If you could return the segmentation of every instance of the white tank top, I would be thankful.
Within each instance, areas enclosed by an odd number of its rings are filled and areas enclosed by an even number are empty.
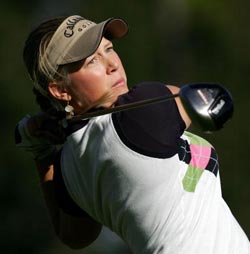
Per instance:
[[[63,149],[61,161],[62,174],[68,191],[74,201],[91,216],[96,220],[118,234],[129,246],[133,253],[144,254],[250,254],[249,242],[245,234],[236,221],[222,198],[219,174],[215,175],[212,171],[201,169],[211,149],[211,145],[203,139],[188,132],[183,133],[182,139],[186,140],[190,146],[191,160],[189,164],[179,159],[178,154],[166,159],[150,157],[141,154],[128,148],[120,139],[115,129],[110,115],[92,118],[88,124],[68,137]]]

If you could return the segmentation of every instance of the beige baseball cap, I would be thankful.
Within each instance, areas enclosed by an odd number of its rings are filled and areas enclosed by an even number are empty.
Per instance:
[[[86,19],[78,15],[74,15],[66,18],[58,28],[52,37],[42,57],[42,62],[44,66],[41,68],[46,68],[47,72],[52,76],[57,72],[59,66],[62,65],[75,62],[86,58],[94,53],[98,47],[101,41],[103,36],[111,40],[116,38],[120,38],[126,35],[128,31],[128,26],[126,22],[122,19],[118,18],[110,18],[98,24],[92,21]]]

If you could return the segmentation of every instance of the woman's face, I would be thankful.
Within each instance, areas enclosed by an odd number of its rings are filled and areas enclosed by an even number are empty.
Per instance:
[[[82,66],[77,70],[69,74],[69,76],[71,83],[69,87],[68,94],[70,95],[71,99],[70,103],[74,108],[75,113],[79,113],[86,108],[93,107],[101,101],[101,106],[106,107],[111,107],[117,99],[118,96],[127,92],[128,92],[127,81],[126,74],[121,61],[119,57],[113,48],[112,42],[104,38],[103,38],[96,52],[85,60]]]

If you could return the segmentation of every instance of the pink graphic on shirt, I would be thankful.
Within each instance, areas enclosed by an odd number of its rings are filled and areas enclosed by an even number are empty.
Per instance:
[[[210,159],[211,151],[211,147],[195,145],[191,144],[190,146],[191,154],[191,160],[189,164],[192,166],[197,167],[201,169],[205,169],[208,164],[208,163]]]

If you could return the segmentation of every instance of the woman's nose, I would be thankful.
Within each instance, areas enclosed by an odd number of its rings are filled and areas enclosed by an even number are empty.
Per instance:
[[[107,72],[110,73],[114,72],[115,71],[119,68],[119,66],[118,62],[114,59],[108,59],[107,62]]]

